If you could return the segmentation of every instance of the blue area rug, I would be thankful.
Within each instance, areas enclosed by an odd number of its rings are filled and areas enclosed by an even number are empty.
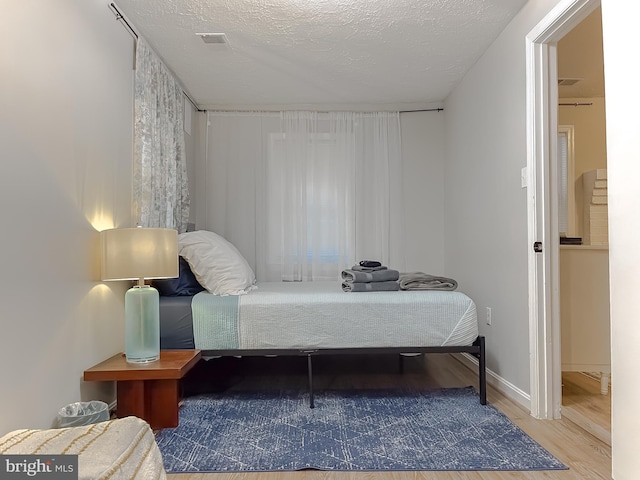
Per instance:
[[[393,470],[546,470],[567,468],[491,405],[482,406],[474,389],[467,387],[423,391],[407,390],[336,390],[319,392],[316,396],[316,408],[309,409],[307,393],[298,391],[264,392],[242,392],[201,395],[185,399],[180,411],[180,423],[177,428],[161,430],[156,436],[168,473],[191,472],[289,471],[305,469],[358,471]]]

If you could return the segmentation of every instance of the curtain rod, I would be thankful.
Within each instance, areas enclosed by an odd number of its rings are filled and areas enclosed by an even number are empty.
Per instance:
[[[116,20],[121,22],[132,36],[137,40],[138,38],[138,34],[127,20],[123,15],[118,9],[114,2],[110,2],[109,6],[116,18]],[[184,95],[187,99],[198,112],[206,111],[199,108],[199,107],[190,96],[183,88],[182,91]]]
[[[402,113],[427,112],[438,111],[436,112],[444,111],[444,108],[436,108],[432,109],[427,109],[405,110],[397,111],[383,110],[379,111],[365,110],[361,111],[357,110],[303,110],[297,109],[289,110],[285,109],[277,110],[262,110],[258,109],[246,110],[233,110],[219,109],[203,110],[212,113],[229,113],[233,114],[240,113],[262,113],[279,114],[285,111],[312,111],[319,114],[324,114],[340,112],[367,113],[392,112]]]
[[[116,20],[122,22],[125,26],[131,35],[136,39],[138,38],[138,34],[137,33],[117,8],[117,6],[113,3],[109,3],[109,7],[115,15],[116,16]]]
[[[557,105],[562,106],[571,106],[575,107],[582,106],[591,106],[594,104],[592,103],[560,103]]]
[[[400,113],[404,113],[421,112],[425,112],[438,111],[436,112],[444,111],[444,108],[434,108],[432,109],[425,109],[407,110],[403,110],[398,112]]]

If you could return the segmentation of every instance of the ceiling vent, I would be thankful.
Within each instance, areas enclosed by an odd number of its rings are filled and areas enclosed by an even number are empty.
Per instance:
[[[208,44],[227,45],[228,41],[226,35],[223,33],[196,33],[196,35],[200,36],[204,43]]]
[[[583,79],[581,78],[559,78],[558,81],[558,85],[561,86],[570,86],[574,85]]]

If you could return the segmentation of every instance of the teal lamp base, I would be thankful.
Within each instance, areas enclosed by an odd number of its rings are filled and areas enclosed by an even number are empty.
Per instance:
[[[156,289],[147,285],[136,285],[127,291],[125,295],[125,354],[127,362],[134,363],[147,363],[159,360],[160,356],[159,300],[159,295]]]

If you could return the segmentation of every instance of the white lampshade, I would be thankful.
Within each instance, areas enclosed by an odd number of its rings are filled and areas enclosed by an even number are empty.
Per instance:
[[[101,231],[101,280],[137,280],[141,278],[153,279],[178,277],[179,272],[178,255],[178,235],[176,230],[161,228],[124,228]]]

